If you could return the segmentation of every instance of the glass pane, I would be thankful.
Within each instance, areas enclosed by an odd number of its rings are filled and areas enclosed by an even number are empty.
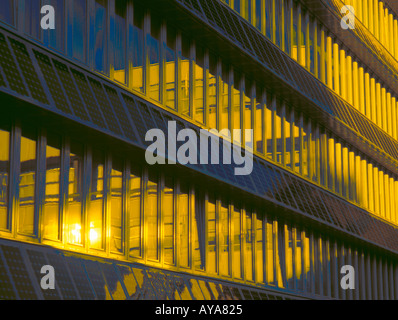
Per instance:
[[[219,131],[223,130],[224,129],[229,129],[229,66],[224,64],[222,66],[222,74],[220,86],[221,94],[221,105],[220,126]]]
[[[95,69],[102,72],[106,72],[108,71],[105,65],[106,51],[107,45],[106,41],[107,29],[107,0],[95,0],[94,13],[94,19],[90,25],[90,34],[91,38],[90,45],[91,56],[93,60]]]
[[[110,251],[122,253],[124,248],[123,247],[123,212],[122,197],[123,175],[123,168],[122,161],[114,158],[112,166],[110,186],[111,188],[111,218],[110,216],[111,223],[110,246]]]
[[[55,29],[49,29],[45,31],[44,35],[44,39],[46,39],[46,33],[48,36],[48,45],[53,48],[60,51],[64,51],[65,31],[65,11],[64,0],[45,0],[41,3],[50,5],[54,7],[56,17],[55,20]]]
[[[229,224],[228,203],[224,201],[221,205],[219,217],[219,225],[220,233],[219,237],[220,249],[220,273],[223,275],[229,275],[229,238]]]
[[[150,62],[149,71],[149,97],[159,102],[160,98],[160,63],[160,20],[157,16],[151,15],[151,32],[148,36],[147,42],[149,53],[149,64]]]
[[[214,197],[210,197],[209,201],[207,203],[207,231],[208,243],[207,266],[207,273],[216,273],[217,271],[216,259],[217,255],[216,250],[216,208],[215,201]]]
[[[272,20],[273,16],[272,9],[272,4],[273,0],[265,0],[265,8],[266,26],[266,36],[270,39],[271,39],[272,31]]]
[[[203,124],[204,122],[204,65],[204,52],[202,47],[196,45],[196,53],[195,76],[195,85],[194,100],[195,120]]]
[[[253,279],[253,241],[252,218],[252,214],[250,211],[246,211],[246,227],[245,234],[246,238],[245,259],[245,268],[246,280],[252,281]]]
[[[46,178],[45,197],[43,209],[43,216],[44,232],[43,236],[47,239],[55,240],[59,240],[59,221],[60,189],[60,179],[61,157],[61,145],[60,138],[54,137],[48,137],[48,144],[46,148]]]
[[[36,154],[36,141],[22,136],[21,141],[20,166],[19,189],[19,211],[18,232],[28,234],[34,234],[34,218],[35,186],[37,161]]]
[[[209,120],[208,127],[211,129],[215,129],[217,128],[217,124],[216,117],[217,119],[216,97],[216,89],[217,77],[216,79],[217,71],[217,59],[212,55],[210,55],[210,61],[209,80],[208,97],[209,111],[208,109],[209,115]]]
[[[114,41],[114,61],[113,65],[114,69],[114,79],[122,83],[126,83],[126,21],[127,1],[125,0],[115,1],[115,25],[113,41]]]
[[[267,95],[267,97],[265,105],[265,128],[266,150],[266,154],[269,159],[273,159],[273,140],[275,137],[273,133],[273,126],[274,128],[273,121],[274,121],[273,116],[274,112],[272,110],[272,102],[271,97]]]
[[[238,206],[234,206],[234,210],[232,214],[233,226],[233,243],[234,247],[233,248],[233,276],[236,278],[242,278],[241,261],[242,260],[241,253],[241,211],[239,207]]]
[[[257,213],[256,220],[256,225],[255,229],[256,235],[256,251],[255,262],[256,282],[259,283],[263,283],[264,281],[264,258],[263,253],[264,255],[263,245],[264,241],[263,236],[263,219],[262,215],[258,214]]]
[[[257,90],[257,95],[255,105],[255,118],[254,133],[255,145],[256,151],[263,154],[264,152],[264,106],[262,102],[261,93],[261,91]]]
[[[205,202],[203,193],[202,193],[197,190],[195,196],[195,211],[193,217],[194,217],[193,222],[193,245],[194,243],[193,260],[194,266],[196,270],[204,270],[204,251],[205,253],[204,247],[205,241],[204,243],[205,227]]]
[[[0,229],[8,229],[9,225],[8,208],[8,191],[9,181],[10,159],[10,133],[4,130],[0,130]]]
[[[188,38],[184,35],[182,35],[182,52],[180,68],[181,84],[181,89],[180,108],[179,112],[186,116],[190,115],[190,73],[190,42]]]
[[[166,106],[171,107],[169,108],[175,109],[176,107],[175,103],[176,93],[176,31],[172,26],[167,26],[167,42],[165,45],[165,60],[166,64],[165,69],[165,92],[166,95],[165,100]]]
[[[262,4],[263,0],[255,0],[255,27],[260,31],[262,31],[262,27],[263,23],[262,18],[262,9],[263,11]]]
[[[9,24],[14,25],[14,16],[15,0],[3,0],[0,9],[0,20]]]
[[[86,13],[86,1],[82,0],[72,0],[71,12],[69,12],[69,20],[68,27],[70,31],[68,34],[68,54],[74,58],[84,62],[85,60],[85,55],[86,27],[86,20],[87,22]]]
[[[241,76],[236,73],[234,73],[234,80],[232,92],[232,130],[237,129],[242,129],[241,126],[241,93],[239,89],[240,87],[240,77]],[[241,142],[241,136],[235,136],[234,134],[234,140],[239,143]]]
[[[130,216],[129,214],[130,219],[129,223],[130,231],[130,240],[129,244],[130,256],[135,257],[141,256],[141,233],[142,227],[141,223],[142,219],[141,210],[142,193],[141,188],[141,170],[132,167],[130,177]]]
[[[157,177],[154,173],[150,173],[149,180],[147,184],[147,204],[146,208],[147,236],[147,257],[150,259],[157,260],[158,258],[158,204],[158,190]]]
[[[244,98],[244,129],[247,130],[251,130],[253,129],[252,122],[253,111],[252,110],[252,100],[250,96],[250,92],[251,88],[249,84],[247,82],[244,95],[243,100]],[[242,133],[245,140],[245,144],[247,148],[252,149],[253,149],[253,146],[252,135],[250,135],[246,136],[246,131]]]
[[[189,192],[188,185],[184,184],[181,184],[179,198],[179,202],[178,206],[179,211],[180,231],[180,246],[179,261],[179,265],[183,267],[189,267]]]
[[[103,232],[104,214],[103,216],[104,208],[104,170],[105,168],[104,163],[105,159],[103,153],[99,151],[94,151],[93,156],[91,176],[91,183],[89,197],[88,217],[89,235],[88,233],[89,241],[89,248],[102,249],[103,247]]]
[[[132,88],[137,91],[144,92],[144,74],[143,70],[144,62],[144,38],[143,34],[144,20],[144,15],[143,11],[140,7],[136,6],[134,8],[134,14],[133,25],[130,24],[129,41],[132,44],[130,48],[132,52],[132,68],[130,72],[130,76],[132,79]]]
[[[25,0],[25,6],[24,27],[24,32],[39,40],[41,37],[40,38],[41,33],[40,20],[40,13],[41,11],[40,0]]]
[[[162,218],[164,234],[164,240],[163,244],[164,252],[164,261],[170,264],[174,264],[174,202],[174,188],[173,181],[170,177],[166,177],[165,186],[163,191],[162,212],[163,216]]]
[[[82,244],[82,196],[83,162],[83,147],[78,144],[72,144],[71,148],[69,168],[69,179],[68,202],[67,224],[68,226],[68,242],[74,244]]]
[[[266,273],[267,283],[270,284],[275,284],[274,255],[274,247],[273,226],[273,222],[269,220],[266,224],[266,265],[265,263],[266,269]]]

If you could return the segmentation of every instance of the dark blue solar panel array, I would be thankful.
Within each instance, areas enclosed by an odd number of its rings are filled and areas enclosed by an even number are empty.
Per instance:
[[[168,121],[176,121],[178,131],[187,128],[194,128],[199,138],[199,128],[156,106],[103,80],[76,67],[72,67],[66,62],[38,51],[18,44],[13,39],[15,55],[20,56],[17,61],[37,63],[43,75],[45,82],[38,85],[46,86],[52,97],[47,97],[47,101],[54,101],[55,105],[44,106],[64,115],[74,115],[73,119],[93,128],[117,136],[146,149],[145,134],[149,129],[160,128],[167,134],[166,125]],[[288,207],[307,216],[386,248],[398,253],[398,230],[391,226],[371,216],[365,211],[326,191],[319,188],[292,174],[286,172],[257,157],[254,157],[254,169],[251,175],[243,176],[234,175],[233,166],[213,165],[188,165],[193,169],[235,186],[243,190]],[[31,78],[43,80],[35,74],[34,68],[25,66],[21,75],[15,62],[7,40],[0,32],[0,64],[7,78],[9,89],[24,95],[29,96],[22,79],[30,72],[34,74]],[[356,110],[347,109],[352,113],[353,125],[357,121],[365,121],[364,117],[356,114]],[[35,82],[28,82],[32,88],[39,83]],[[236,23],[236,16],[228,23]],[[344,104],[334,104],[343,109]],[[184,142],[177,142],[178,149]],[[231,14],[223,8],[223,14]],[[269,46],[264,38],[263,45]],[[36,99],[43,99],[37,94]],[[389,141],[387,134],[384,141]],[[220,146],[221,158],[223,151]]]

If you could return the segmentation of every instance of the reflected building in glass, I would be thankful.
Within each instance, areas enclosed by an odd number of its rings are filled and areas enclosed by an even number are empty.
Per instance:
[[[0,299],[325,299],[396,299],[398,295],[398,31],[398,12],[393,0],[238,0],[4,0],[0,9],[0,223]],[[167,134],[169,122],[175,122],[178,129],[216,129],[223,144],[232,142],[227,130],[252,129],[253,137],[233,136],[233,143],[253,153],[253,171],[247,176],[234,175],[234,167],[226,164],[148,165],[145,160],[146,132],[157,127]],[[50,264],[58,271],[56,290],[40,289],[41,266]],[[55,29],[42,30],[40,8],[46,4],[55,8]],[[355,290],[341,288],[342,266],[351,265],[355,271]],[[355,29],[341,28],[342,6],[355,8]]]

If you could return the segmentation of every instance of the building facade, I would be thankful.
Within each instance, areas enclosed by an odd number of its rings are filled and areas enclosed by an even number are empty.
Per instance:
[[[224,0],[4,0],[0,10],[0,239],[0,299],[394,299],[398,296],[398,12],[390,0]],[[216,129],[211,138],[222,142],[218,150],[210,143],[207,150],[225,155],[223,145],[231,143],[253,155],[253,171],[247,175],[236,175],[231,165],[199,161],[195,163],[150,165],[146,162],[147,132],[156,127],[167,133],[171,122],[180,130]],[[40,268],[51,264],[56,270],[56,290],[40,289]],[[55,11],[55,29],[41,29],[41,7],[50,4]],[[355,269],[355,289],[343,289],[341,268],[347,264]],[[355,9],[355,29],[341,27],[345,4]],[[182,147],[184,140],[165,146],[166,151]],[[254,135],[235,134],[235,129],[252,129]]]

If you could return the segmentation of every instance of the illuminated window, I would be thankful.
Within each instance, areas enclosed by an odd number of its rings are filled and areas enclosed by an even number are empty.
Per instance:
[[[231,126],[232,126],[231,130],[238,129],[242,129],[241,126],[241,93],[240,89],[241,77],[238,73],[234,72],[234,79],[232,93],[232,111],[231,109],[232,115],[232,122]],[[241,136],[239,135],[234,135],[232,130],[233,138],[236,142],[241,143]]]
[[[204,240],[205,232],[205,205],[204,194],[200,190],[196,190],[195,197],[195,211],[193,217],[193,262],[195,270],[204,270],[204,257],[205,249],[204,251],[205,239]]]
[[[246,81],[246,85],[243,99],[244,99],[244,130],[252,130],[253,128],[253,118],[252,120],[253,114],[252,104],[251,93],[251,86],[250,82]],[[253,149],[253,142],[252,137],[250,134],[246,136],[246,132],[244,131],[241,133],[245,140],[245,146],[250,149]]]
[[[165,69],[165,105],[173,109],[176,109],[175,98],[176,100],[176,39],[176,31],[172,26],[167,26],[167,43],[165,43],[165,60],[166,64]]]
[[[102,249],[104,240],[103,236],[104,216],[104,188],[105,166],[104,164],[105,160],[104,154],[100,151],[94,150],[93,154],[91,176],[91,182],[89,195],[88,218],[88,227],[87,234],[89,242],[89,248]]]
[[[262,102],[263,100],[261,94],[262,96],[261,90],[257,89],[257,93],[254,112],[255,112],[254,136],[255,142],[254,140],[255,146],[255,148],[257,152],[263,154],[264,152],[264,126],[263,128],[264,122],[264,105]]]
[[[245,264],[245,276],[246,280],[252,281],[253,279],[253,240],[252,219],[252,214],[250,211],[246,211],[245,220],[246,218],[245,229],[245,260],[244,258]]]
[[[202,47],[196,45],[196,53],[195,76],[195,83],[194,100],[195,120],[200,123],[204,124],[205,121],[204,102],[204,51]]]
[[[15,24],[14,17],[14,11],[16,3],[15,4],[16,0],[3,0],[0,9],[0,20],[9,24],[13,25]]]
[[[241,245],[242,239],[241,232],[241,210],[238,206],[234,206],[234,211],[232,212],[233,228],[233,254],[232,261],[233,276],[236,278],[242,278],[242,267],[241,263],[242,259],[241,252]]]
[[[36,39],[40,40],[41,38],[40,16],[41,9],[40,0],[25,0],[25,4],[24,29],[25,33],[29,34],[31,36]]]
[[[45,197],[43,211],[44,238],[54,240],[58,240],[60,235],[59,229],[60,223],[59,219],[60,215],[59,209],[60,203],[60,181],[61,159],[61,141],[59,137],[55,137],[49,136],[46,151],[46,178]]]
[[[8,215],[8,197],[9,181],[10,159],[10,134],[9,130],[0,129],[0,229],[9,229],[9,222],[10,217]]]
[[[163,242],[164,254],[164,261],[170,264],[174,264],[174,236],[175,232],[174,215],[174,190],[173,179],[170,177],[165,177],[165,185],[163,190],[162,209],[163,237],[164,236]]]
[[[229,275],[229,251],[230,253],[229,244],[230,239],[229,232],[229,227],[230,225],[228,208],[228,204],[226,201],[221,203],[219,217],[219,226],[220,234],[219,232],[220,253],[220,257],[219,261],[221,275]]]
[[[255,237],[256,241],[255,252],[255,274],[256,282],[259,283],[263,283],[264,281],[264,251],[263,220],[263,216],[262,214],[258,214],[256,215],[255,226]]]
[[[82,226],[82,210],[83,166],[83,146],[79,144],[72,143],[69,164],[69,177],[68,200],[67,225],[68,225],[68,242],[72,244],[82,244]]]
[[[216,203],[214,197],[210,196],[210,198],[207,202],[207,209],[206,207],[207,213],[207,258],[206,256],[207,264],[207,273],[217,273],[217,258],[216,235]]]
[[[222,68],[222,75],[220,84],[221,94],[221,110],[220,121],[219,130],[228,129],[229,131],[229,76],[229,66],[223,63]]]
[[[161,27],[160,18],[154,15],[151,15],[151,30],[147,37],[148,52],[149,58],[149,97],[154,100],[160,101],[160,47],[160,31]]]
[[[217,127],[217,104],[216,99],[217,89],[216,91],[217,83],[217,59],[212,55],[210,55],[210,60],[208,92],[208,106],[209,120],[208,127],[212,129],[216,129]]]
[[[74,58],[84,62],[85,61],[86,43],[86,24],[87,20],[86,13],[86,1],[82,0],[71,0],[70,11],[68,15],[68,55]]]
[[[114,51],[113,55],[114,59],[113,68],[113,76],[115,80],[121,83],[126,84],[126,44],[127,40],[126,35],[126,22],[127,0],[122,0],[120,1],[115,1],[114,35],[111,39],[114,43]]]
[[[180,90],[181,96],[180,101],[179,112],[184,115],[190,116],[190,76],[191,72],[190,59],[190,42],[188,38],[184,35],[182,35],[182,45],[181,43],[182,48],[181,55],[182,53],[180,64],[180,70],[181,84]]]
[[[131,83],[133,89],[140,92],[144,92],[144,37],[143,33],[144,23],[144,14],[142,9],[138,6],[134,6],[134,11],[133,24],[129,24],[129,43],[132,44],[129,50],[132,56],[132,64],[130,74],[132,85]]]
[[[94,11],[94,16],[90,23],[90,56],[92,60],[94,68],[99,71],[107,73],[108,71],[106,66],[107,36],[107,19],[108,5],[107,0],[95,0]]]
[[[111,178],[110,183],[111,192],[110,225],[111,230],[110,235],[110,249],[112,252],[123,253],[124,249],[123,245],[124,241],[123,232],[124,221],[122,197],[123,175],[123,162],[118,159],[113,159],[112,162]]]
[[[36,197],[35,188],[36,179],[37,161],[36,150],[37,146],[34,133],[26,135],[23,131],[21,139],[20,162],[19,191],[19,209],[18,232],[25,234],[34,234],[35,230],[34,226],[35,222],[35,195]]]
[[[158,184],[157,182],[158,178],[155,173],[151,172],[149,175],[149,179],[147,183],[147,188],[146,215],[146,220],[147,228],[146,232],[147,244],[146,248],[147,252],[147,258],[153,260],[158,260],[158,221],[159,223],[158,214]]]
[[[129,235],[130,239],[129,243],[130,257],[141,257],[141,238],[142,222],[141,203],[142,199],[141,184],[141,170],[132,166],[130,176],[130,185],[129,214],[129,229],[130,227]]]
[[[179,202],[178,204],[180,229],[179,233],[180,235],[180,242],[179,265],[183,267],[189,267],[189,246],[190,230],[189,225],[190,221],[189,216],[189,189],[188,184],[182,183],[180,187]]]

